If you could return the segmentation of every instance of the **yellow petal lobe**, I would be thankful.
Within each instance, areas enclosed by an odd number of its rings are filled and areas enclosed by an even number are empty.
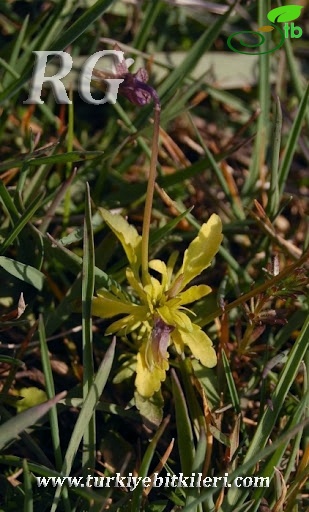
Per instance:
[[[161,386],[161,382],[165,380],[166,376],[166,372],[169,367],[168,361],[163,359],[161,367],[156,366],[150,371],[147,366],[145,359],[144,347],[143,346],[137,356],[136,375],[135,385],[139,394],[144,397],[151,397],[155,392],[159,390]]]
[[[180,337],[179,344],[182,342],[189,347],[194,357],[199,360],[206,367],[210,368],[214,367],[217,363],[217,357],[211,341],[204,331],[202,331],[200,327],[195,324],[192,324],[192,332],[187,332],[179,330],[178,332],[172,334],[172,339]]]
[[[117,315],[122,314],[134,313],[138,307],[132,304],[121,301],[115,298],[111,298],[113,296],[107,292],[105,296],[102,291],[102,295],[93,298],[92,303],[92,315],[97,316],[103,318],[110,318]]]
[[[189,288],[180,294],[180,300],[179,304],[181,305],[190,303],[196,301],[210,293],[212,290],[209,286],[205,285],[197,285]]]
[[[208,221],[202,225],[197,236],[190,244],[185,253],[182,267],[180,271],[183,274],[182,289],[205,269],[209,266],[213,258],[218,250],[223,238],[222,233],[222,225],[220,217],[214,213]]]
[[[99,212],[106,223],[118,238],[124,250],[131,265],[139,264],[141,257],[141,237],[138,233],[135,227],[131,225],[127,222],[125,218],[118,214],[112,214],[107,210],[103,208],[99,208]]]

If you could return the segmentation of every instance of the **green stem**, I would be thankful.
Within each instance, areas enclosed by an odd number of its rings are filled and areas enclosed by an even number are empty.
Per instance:
[[[142,281],[145,286],[148,281],[149,240],[152,207],[155,183],[156,175],[156,170],[158,154],[159,140],[160,116],[160,105],[155,103],[154,116],[154,126],[152,142],[152,149],[148,182],[145,204],[142,234],[142,246],[141,253],[142,262]]]

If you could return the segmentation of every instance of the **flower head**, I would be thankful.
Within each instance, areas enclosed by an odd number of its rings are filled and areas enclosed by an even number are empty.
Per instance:
[[[190,310],[185,306],[211,293],[211,288],[205,284],[188,287],[190,282],[209,266],[222,241],[222,227],[220,218],[214,213],[206,223],[202,225],[196,238],[191,242],[184,255],[182,266],[175,275],[174,268],[178,254],[173,252],[167,263],[157,259],[149,261],[149,269],[159,274],[160,280],[148,273],[147,284],[143,285],[139,275],[141,260],[141,237],[133,227],[120,215],[114,215],[101,208],[100,213],[105,221],[119,239],[126,253],[130,265],[126,271],[127,280],[139,303],[131,302],[118,290],[114,293],[103,290],[99,291],[93,301],[92,311],[94,315],[104,318],[109,318],[119,315],[125,315],[108,326],[106,333],[124,335],[136,331],[139,348],[137,359],[135,384],[140,395],[150,397],[159,389],[169,367],[168,360],[169,356],[168,349],[172,343],[179,354],[183,353],[185,345],[189,347],[193,355],[206,367],[216,366],[217,358],[210,339],[202,329],[191,321]]]
[[[129,72],[126,60],[124,59],[115,66],[117,75],[122,77],[123,81],[119,87],[119,92],[124,96],[132,103],[139,106],[143,106],[153,100],[156,104],[160,104],[159,98],[155,90],[147,84],[149,78],[146,69],[140,68],[137,72],[133,74]],[[113,49],[120,51],[120,47],[116,44]]]
[[[130,102],[138,106],[143,106],[149,103],[153,100],[156,105],[160,107],[160,101],[157,93],[154,88],[147,84],[148,80],[148,74],[145,68],[141,68],[135,73],[131,73],[128,68],[128,64],[135,61],[131,59],[124,59],[115,65],[115,73],[110,74],[94,69],[92,74],[101,80],[104,80],[114,78],[121,78],[122,80],[119,86],[119,93],[126,97]],[[114,46],[114,50],[121,51],[121,48],[116,43]]]

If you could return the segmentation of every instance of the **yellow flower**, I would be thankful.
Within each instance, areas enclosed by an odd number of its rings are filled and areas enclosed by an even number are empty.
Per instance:
[[[174,276],[174,268],[178,253],[172,253],[167,263],[157,259],[149,261],[149,268],[161,276],[160,280],[149,274],[145,285],[140,281],[139,273],[141,262],[141,237],[133,226],[129,225],[127,221],[119,215],[114,215],[101,207],[100,212],[104,220],[120,241],[127,256],[130,266],[126,271],[127,280],[134,294],[138,298],[138,303],[132,302],[118,290],[112,291],[99,290],[93,300],[92,311],[95,316],[109,318],[119,315],[126,315],[111,324],[105,334],[125,335],[137,330],[139,347],[136,369],[136,387],[139,394],[145,397],[150,397],[159,389],[169,367],[168,360],[168,348],[172,343],[179,354],[183,353],[185,344],[189,347],[193,355],[206,367],[216,366],[217,358],[210,339],[200,327],[192,322],[188,314],[192,313],[186,306],[211,292],[211,288],[206,285],[187,286],[190,282],[209,266],[219,247],[222,240],[222,226],[220,218],[214,213],[206,223],[202,225],[197,236],[190,244],[185,252],[182,266]]]

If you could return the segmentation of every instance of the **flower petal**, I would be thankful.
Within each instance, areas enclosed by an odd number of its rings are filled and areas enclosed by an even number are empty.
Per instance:
[[[197,286],[192,286],[183,292],[180,293],[180,300],[179,304],[181,305],[190,303],[196,301],[210,293],[212,290],[209,286],[205,285],[195,285]]]
[[[161,386],[161,382],[165,380],[166,376],[166,372],[169,367],[168,361],[163,359],[161,367],[154,366],[151,371],[148,368],[145,359],[145,343],[141,348],[137,356],[136,375],[135,385],[139,394],[144,397],[151,397],[155,392],[159,390]]]
[[[168,283],[170,283],[176,262],[179,255],[179,252],[177,251],[173,251],[169,257],[169,258],[167,262],[167,269],[168,279]]]
[[[154,270],[163,275],[167,273],[167,268],[165,262],[161,261],[163,260],[155,259],[157,260],[151,260],[149,263],[149,268],[150,268]]]
[[[128,281],[132,288],[133,288],[140,298],[142,302],[147,303],[147,295],[142,285],[138,279],[137,280],[131,268],[127,268],[126,271],[126,276]]]
[[[175,308],[175,309],[169,307],[169,303],[167,303],[166,306],[158,307],[157,312],[161,317],[165,324],[176,327],[176,328],[188,331],[192,331],[192,323],[189,317],[184,313],[180,311]]]
[[[100,295],[98,297],[94,297],[92,301],[92,315],[97,316],[103,318],[110,318],[117,315],[122,314],[127,314],[136,312],[139,306],[128,303],[115,298],[108,292],[100,291]]]
[[[162,275],[162,281],[161,279],[163,291],[164,290],[165,290],[167,283],[167,277],[168,279],[166,263],[158,259],[155,260],[151,260],[149,263],[149,267],[157,272]]]
[[[112,323],[106,330],[104,335],[108,335],[116,333],[120,336],[125,335],[141,327],[141,322],[144,321],[145,315],[139,318],[135,315],[128,315]]]
[[[222,226],[221,219],[215,214],[213,214],[208,221],[208,222],[202,225],[196,238],[191,242],[184,255],[183,265],[178,274],[183,274],[182,289],[205,269],[210,265],[211,261],[217,252],[221,243],[223,237],[222,234]]]
[[[150,282],[144,286],[144,290],[145,290],[148,296],[148,301],[152,304],[154,305],[160,302],[161,299],[163,294],[163,288],[161,283],[155,278],[151,276],[150,277]]]
[[[120,215],[116,214],[112,214],[108,211],[103,208],[99,208],[99,211],[104,220],[117,237],[122,245],[123,248],[131,265],[139,265],[141,258],[141,237],[138,233],[135,227],[131,225],[127,222],[125,218]]]
[[[213,347],[210,338],[206,334],[200,327],[195,324],[192,324],[192,332],[187,332],[180,330],[174,331],[171,335],[172,339],[178,346],[182,343],[186,344],[190,349],[193,355],[197,359],[199,359],[202,364],[207,367],[210,368],[214,367],[217,363],[217,358],[216,353]]]
[[[176,329],[171,333],[171,340],[178,354],[183,354],[184,352],[184,343],[180,334],[180,330]]]

